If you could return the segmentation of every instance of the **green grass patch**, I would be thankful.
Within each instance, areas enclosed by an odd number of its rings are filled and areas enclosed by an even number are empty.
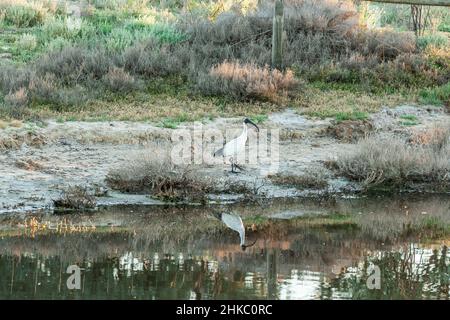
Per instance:
[[[268,115],[264,114],[258,114],[260,115],[255,115],[250,117],[251,120],[257,124],[263,123],[264,122],[268,119]]]
[[[419,93],[420,97],[419,101],[424,104],[441,105],[445,104],[450,105],[450,83],[447,83],[447,84],[437,87],[425,89],[423,90]]]
[[[401,121],[400,124],[404,126],[414,126],[419,124],[419,122],[417,121],[412,121],[406,120],[408,121]]]
[[[366,120],[368,117],[368,113],[359,111],[355,111],[351,112],[338,112],[335,116],[336,121],[339,122],[347,120]]]
[[[182,114],[175,117],[168,117],[162,120],[161,121],[158,126],[165,128],[174,129],[176,129],[181,123],[189,121],[193,121],[192,120],[188,114],[183,114],[185,113]]]
[[[257,216],[252,216],[244,219],[244,222],[247,224],[251,224],[260,225],[268,221],[270,218],[266,216],[260,215],[255,215]]]
[[[408,114],[409,115],[401,115],[400,118],[404,120],[415,121],[417,121],[417,117],[416,115],[412,115]]]
[[[441,23],[438,28],[438,31],[445,32],[446,32],[450,33],[450,24],[445,23]]]
[[[417,43],[418,47],[423,50],[424,50],[429,46],[433,46],[439,48],[445,48],[448,44],[448,38],[446,35],[438,34],[430,34],[419,37],[418,36]]]

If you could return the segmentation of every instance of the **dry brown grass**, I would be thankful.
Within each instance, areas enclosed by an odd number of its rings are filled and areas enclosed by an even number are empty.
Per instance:
[[[95,196],[90,193],[85,187],[77,186],[72,186],[64,191],[60,198],[53,201],[54,205],[57,210],[65,209],[74,210],[81,210],[94,209],[96,206],[96,201]]]
[[[160,199],[173,201],[182,200],[204,200],[212,188],[213,184],[211,180],[198,174],[196,166],[187,165],[179,165],[174,163],[171,158],[168,149],[157,149],[152,152],[140,155],[125,165],[110,171],[106,177],[106,181],[110,187],[124,192],[141,193],[148,193]]]
[[[25,170],[32,171],[42,170],[44,168],[42,164],[31,159],[18,159],[15,164],[16,166],[17,167]]]
[[[440,127],[436,125],[432,128],[422,129],[413,131],[410,139],[410,143],[414,145],[427,146],[435,148],[439,150],[443,149],[449,142],[450,136],[450,129],[447,127]]]
[[[103,80],[108,89],[114,92],[120,92],[124,93],[129,92],[137,88],[138,84],[134,77],[132,76],[122,68],[112,67],[108,72],[103,78]]]
[[[276,69],[271,70],[268,66],[260,67],[255,64],[242,64],[238,62],[230,62],[226,61],[211,68],[208,75],[203,77],[201,75],[198,80],[198,88],[204,93],[208,94],[229,95],[242,100],[255,99],[273,101],[277,101],[279,97],[284,95],[290,90],[294,88],[298,83],[294,76],[293,72],[289,70],[282,72]]]
[[[0,108],[0,113],[9,117],[16,118],[22,118],[26,115],[28,110],[27,105],[29,99],[28,94],[28,90],[24,86],[15,91],[11,92],[5,96],[5,102],[3,108]]]
[[[444,129],[448,132],[439,135],[441,138],[435,143],[423,144],[409,143],[404,139],[394,135],[375,135],[359,141],[355,152],[351,153],[341,154],[336,163],[337,170],[342,174],[352,179],[360,181],[367,187],[371,187],[381,185],[388,187],[407,186],[417,183],[435,186],[434,190],[440,189],[447,190],[450,186],[450,141],[448,140],[450,125]]]
[[[384,95],[376,95],[365,92],[354,92],[347,90],[336,89],[324,90],[307,85],[301,95],[296,96],[293,103],[302,113],[312,116],[327,117],[333,117],[339,113],[352,113],[355,111],[371,113],[379,111],[383,106],[393,107],[403,103],[414,102],[416,99],[412,93],[409,95],[396,94]]]
[[[26,88],[23,87],[14,92],[9,93],[5,98],[5,102],[8,104],[12,107],[21,107],[27,104],[28,98],[28,93]]]

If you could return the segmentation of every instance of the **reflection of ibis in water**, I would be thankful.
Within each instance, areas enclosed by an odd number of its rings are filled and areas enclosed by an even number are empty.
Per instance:
[[[243,251],[248,247],[252,246],[256,243],[256,239],[252,244],[246,246],[245,241],[245,228],[243,224],[243,222],[240,216],[234,214],[224,213],[214,213],[215,216],[220,220],[228,227],[233,230],[239,233],[240,239],[240,245]]]

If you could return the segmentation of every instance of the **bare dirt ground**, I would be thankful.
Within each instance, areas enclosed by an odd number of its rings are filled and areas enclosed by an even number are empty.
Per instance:
[[[64,122],[48,121],[42,126],[27,123],[19,128],[9,127],[0,131],[0,212],[51,210],[54,202],[67,187],[75,185],[86,186],[101,193],[108,189],[104,179],[110,169],[122,166],[134,158],[138,154],[154,152],[158,142],[170,145],[172,129],[160,128],[151,123],[129,122]],[[371,115],[367,121],[344,121],[338,124],[332,119],[311,119],[297,114],[290,110],[271,114],[267,120],[260,124],[261,129],[280,128],[279,161],[278,172],[284,175],[314,174],[319,170],[329,183],[325,190],[298,189],[286,186],[275,186],[267,177],[268,173],[260,169],[265,166],[246,166],[245,171],[240,174],[230,174],[228,164],[205,165],[201,172],[214,178],[253,183],[258,191],[268,197],[309,196],[324,193],[333,194],[358,190],[358,184],[336,176],[325,165],[326,161],[335,159],[342,152],[351,152],[355,147],[355,140],[371,132],[380,131],[408,132],[441,125],[450,121],[450,116],[442,108],[430,107],[399,106],[393,109],[386,109]],[[109,190],[106,197],[99,197],[96,204],[159,204],[160,202],[145,195],[125,195]],[[203,128],[226,130],[235,126],[237,133],[241,127],[242,118],[223,118],[203,123]],[[402,125],[402,115],[415,115],[418,124],[412,126]],[[193,124],[185,123],[178,128],[192,129]]]

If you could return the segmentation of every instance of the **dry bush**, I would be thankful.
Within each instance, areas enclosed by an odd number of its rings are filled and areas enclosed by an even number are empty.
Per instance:
[[[353,84],[358,83],[364,85],[369,90],[373,92],[381,88],[389,86],[389,88],[402,89],[406,87],[425,87],[443,83],[448,71],[442,68],[435,68],[426,57],[420,54],[408,53],[403,53],[398,55],[392,60],[386,61],[382,61],[375,55],[371,55],[365,56],[357,52],[350,55],[347,59],[342,61],[323,70],[323,72],[314,74],[313,77],[318,77],[329,82],[341,82]]]
[[[273,3],[266,2],[262,4],[255,10],[244,15],[237,11],[228,11],[221,14],[214,20],[210,21],[185,17],[179,24],[179,28],[187,34],[190,48],[194,58],[191,62],[197,70],[201,68],[207,68],[226,59],[258,64],[263,66],[270,63],[271,55],[272,22],[273,14]],[[340,4],[336,1],[308,1],[290,1],[285,4],[285,22],[284,26],[286,34],[284,64],[288,66],[295,64],[307,69],[312,64],[330,60],[345,53],[349,43],[347,38],[357,26],[356,11],[352,5]]]
[[[7,93],[18,90],[23,87],[27,87],[29,83],[32,73],[29,69],[19,68],[11,65],[8,65],[0,67],[0,88],[3,92]]]
[[[27,115],[27,111],[28,111],[27,107],[29,98],[28,97],[28,93],[26,89],[22,87],[16,91],[10,93],[6,95],[3,110],[0,110],[8,116],[13,118],[20,119]]]
[[[400,55],[413,53],[416,49],[414,36],[409,33],[389,30],[377,31],[367,29],[358,23],[358,14],[353,4],[348,1],[328,0],[315,1],[309,0],[293,0],[285,2],[285,21],[284,28],[286,33],[283,62],[285,66],[294,66],[302,76],[320,78],[321,69],[328,69],[328,66],[346,62],[357,56],[359,61],[356,72],[364,68],[368,70],[385,61],[391,61]],[[271,49],[273,1],[261,3],[257,9],[244,15],[238,11],[228,11],[221,14],[215,20],[207,21],[200,19],[181,18],[178,26],[188,37],[189,48],[191,52],[190,63],[191,70],[204,70],[225,60],[238,60],[244,63],[253,63],[263,66],[271,62]],[[360,74],[359,78],[370,78],[378,75],[367,71]]]
[[[288,28],[295,30],[309,30],[321,32],[334,32],[340,35],[350,35],[358,26],[358,14],[354,4],[348,1],[344,2],[337,0],[323,0],[319,1],[311,0],[288,0],[284,2],[285,6],[285,13],[286,25],[291,24]],[[262,6],[259,12],[263,10],[266,14],[270,12],[273,16],[273,11],[270,6],[266,7]]]
[[[126,49],[122,56],[120,65],[124,67],[124,69],[132,74],[142,75],[146,77],[163,76],[176,73],[183,73],[186,67],[181,55],[173,52],[173,45],[160,44],[156,39],[151,39],[141,43],[140,43]]]
[[[35,64],[36,73],[37,75],[54,74],[61,85],[70,85],[79,84],[90,79],[97,80],[102,78],[107,73],[108,73],[112,64],[112,58],[110,54],[104,50],[101,49],[91,50],[75,47],[66,47],[61,50],[57,50],[49,53],[41,57]]]
[[[426,49],[425,54],[426,58],[434,65],[438,67],[442,72],[441,76],[440,83],[444,84],[450,82],[450,50],[447,48],[436,48],[431,46]]]
[[[96,201],[95,196],[90,193],[85,187],[77,186],[73,186],[65,190],[59,199],[53,201],[55,208],[59,210],[64,209],[84,210],[89,209],[94,209],[96,206]]]
[[[381,30],[369,30],[363,31],[355,37],[353,39],[355,49],[359,48],[363,54],[373,54],[382,60],[390,60],[396,58],[398,55],[408,53],[414,53],[416,50],[416,40],[414,34],[411,32],[400,32],[389,29],[383,29]]]
[[[22,87],[16,91],[7,95],[5,98],[5,102],[10,105],[16,107],[20,107],[26,105],[28,102],[28,93],[26,89]]]
[[[406,186],[416,183],[428,183],[444,189],[450,187],[450,142],[447,137],[446,141],[441,140],[438,147],[433,145],[415,144],[409,144],[403,139],[394,135],[375,135],[359,141],[355,152],[351,153],[341,154],[335,164],[338,172],[352,179],[363,182],[368,187],[377,185],[394,186]],[[450,127],[446,127],[448,132]],[[447,132],[444,136],[448,136]]]
[[[42,164],[31,159],[19,159],[15,162],[15,166],[22,169],[32,171],[36,171],[41,170],[45,167]]]
[[[129,92],[135,90],[138,86],[138,84],[134,77],[132,76],[122,68],[113,67],[109,71],[103,78],[103,81],[108,88],[113,91],[123,93]]]
[[[33,99],[42,102],[50,102],[54,101],[58,89],[57,86],[57,81],[55,75],[50,73],[46,73],[46,74],[40,77],[34,76],[31,79],[29,83],[29,89],[33,97]]]
[[[230,95],[238,99],[256,99],[276,101],[279,96],[296,86],[297,82],[291,70],[283,72],[276,69],[272,70],[267,66],[261,68],[254,64],[241,64],[238,62],[228,62],[226,61],[211,68],[209,74],[205,76],[200,76],[198,80],[198,87],[203,93],[215,95]]]
[[[445,148],[448,143],[449,145],[450,137],[450,127],[440,127],[436,125],[432,128],[413,131],[409,142],[414,145],[424,146],[428,146],[433,148],[437,150],[441,150]]]
[[[125,165],[119,168],[111,170],[107,175],[106,180],[109,186],[123,192],[145,193],[147,192],[156,197],[166,200],[204,200],[206,196],[212,189],[213,183],[206,178],[199,178],[195,166],[185,165],[178,165],[174,164],[168,151],[164,150],[160,152],[154,152],[139,156]]]

